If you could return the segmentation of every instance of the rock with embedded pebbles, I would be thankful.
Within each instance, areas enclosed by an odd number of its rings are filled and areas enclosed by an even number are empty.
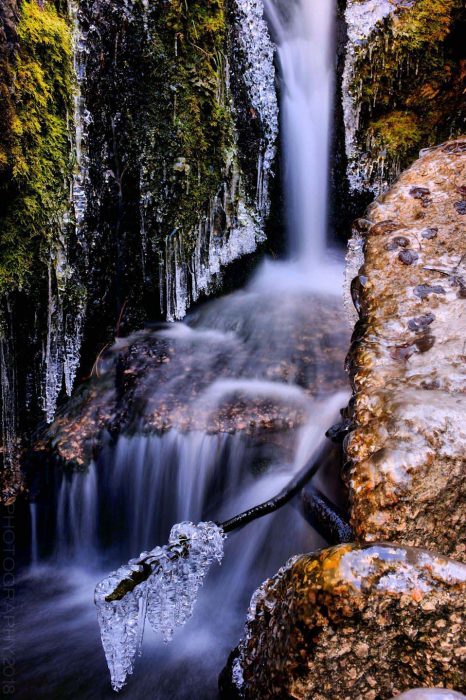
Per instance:
[[[410,545],[427,547],[464,560],[466,556],[466,404],[466,241],[463,216],[455,205],[466,177],[466,138],[427,151],[404,173],[390,190],[370,207],[366,221],[370,222],[363,233],[363,266],[359,273],[366,281],[357,288],[360,319],[347,361],[355,396],[352,417],[353,430],[346,441],[348,461],[347,480],[350,491],[352,525],[359,541],[395,541]],[[400,250],[392,241],[400,238],[409,243]]]
[[[236,697],[251,700],[279,699],[316,700],[383,700],[415,686],[446,686],[466,691],[466,565],[423,550],[392,545],[341,545],[313,554],[294,558],[273,578],[265,582],[253,596],[244,638],[231,662],[229,674],[232,679],[228,697],[232,697],[231,688],[236,687]],[[223,688],[227,686],[224,673]]]

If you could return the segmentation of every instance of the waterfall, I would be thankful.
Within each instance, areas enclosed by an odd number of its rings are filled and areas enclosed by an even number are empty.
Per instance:
[[[281,4],[276,0],[266,0],[265,7],[278,47],[278,54],[282,83],[281,107],[282,111],[284,180],[291,253],[309,268],[315,267],[322,262],[326,248],[330,131],[334,74],[334,0],[298,0]]]
[[[124,394],[118,436],[101,433],[102,450],[87,472],[61,473],[56,493],[54,528],[57,547],[46,595],[33,600],[38,615],[54,617],[55,623],[29,645],[43,653],[49,696],[104,697],[109,688],[96,636],[96,616],[89,606],[94,587],[100,581],[96,597],[104,647],[115,687],[120,689],[136,663],[137,677],[131,683],[131,698],[154,697],[182,700],[194,697],[216,697],[217,676],[241,634],[246,606],[255,588],[291,556],[324,545],[323,541],[291,504],[231,534],[225,542],[224,564],[207,572],[213,560],[220,560],[224,536],[218,524],[277,495],[326,444],[325,433],[348,400],[342,362],[349,340],[339,299],[340,266],[336,280],[327,262],[327,209],[330,125],[333,85],[333,0],[264,0],[269,27],[276,41],[281,79],[284,177],[291,261],[265,264],[246,288],[200,307],[185,321],[128,337],[128,378],[136,365],[134,393]],[[167,272],[161,295],[171,318],[183,317],[192,298],[207,290],[220,265],[253,248],[256,223],[237,215],[229,241],[220,243],[201,226],[193,257],[185,260],[176,231],[167,239],[160,266]],[[258,208],[265,211],[267,196],[266,172],[276,137],[275,107],[270,100],[274,75],[270,46],[261,40],[263,0],[236,0],[244,50],[254,47],[248,72],[255,111],[270,122],[270,141],[259,161]],[[142,554],[164,559],[159,569],[152,569],[146,584],[120,601],[105,600],[110,589],[141,568],[136,556]],[[146,630],[144,658],[137,658],[147,608],[152,628],[161,633],[187,623],[167,649],[154,631]],[[165,566],[171,546],[180,547],[180,534],[198,542],[197,555]],[[66,638],[71,614],[74,620],[71,645],[57,645],[57,639]],[[18,649],[28,679],[31,650]],[[224,210],[235,195],[234,189],[217,197]],[[74,669],[69,656],[82,662]],[[38,550],[43,550],[39,523]]]

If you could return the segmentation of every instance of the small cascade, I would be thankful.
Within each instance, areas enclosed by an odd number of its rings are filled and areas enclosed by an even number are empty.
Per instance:
[[[34,602],[38,616],[53,614],[53,632],[43,630],[39,641],[24,629],[21,642],[31,648],[17,650],[26,684],[31,672],[30,656],[39,648],[44,661],[48,696],[74,696],[78,677],[80,698],[103,696],[109,691],[104,656],[110,669],[114,689],[121,689],[137,664],[141,669],[131,686],[131,697],[137,700],[153,696],[177,700],[216,696],[218,674],[240,635],[251,592],[294,554],[323,546],[324,541],[290,503],[224,538],[221,523],[278,495],[310,463],[315,464],[326,449],[325,433],[348,400],[342,363],[348,342],[340,300],[341,266],[326,263],[326,218],[331,96],[333,88],[333,2],[297,0],[291,4],[266,0],[267,20],[277,42],[282,83],[286,182],[290,249],[299,262],[264,264],[249,287],[197,309],[185,323],[168,324],[133,335],[108,352],[106,381],[118,383],[117,411],[100,395],[97,415],[111,416],[99,438],[102,448],[87,471],[61,472],[56,492],[55,527],[57,544],[50,579]],[[262,0],[235,0],[236,50],[249,55],[245,79],[253,109],[266,135],[258,161],[257,202],[245,204],[233,153],[230,173],[199,224],[192,253],[187,258],[178,229],[167,237],[160,261],[162,306],[171,320],[183,318],[191,302],[210,290],[224,265],[256,248],[269,206],[268,183],[278,129],[273,46],[264,19]],[[143,162],[140,171],[143,256],[150,175]],[[69,649],[57,649],[57,640],[65,636],[73,618],[71,643],[80,668],[71,668]],[[102,654],[89,601],[98,580],[95,596],[104,650]],[[48,348],[52,366],[55,356],[52,332]],[[36,546],[44,552],[40,522]],[[49,314],[52,329],[57,308],[52,303]],[[143,631],[145,654],[140,659]],[[223,567],[210,566],[223,558]],[[82,659],[87,665],[82,679]]]
[[[64,562],[72,560],[78,562],[89,561],[95,552],[97,545],[98,500],[96,465],[92,464],[87,472],[74,472],[70,475],[63,474],[57,501],[56,554],[57,560]]]

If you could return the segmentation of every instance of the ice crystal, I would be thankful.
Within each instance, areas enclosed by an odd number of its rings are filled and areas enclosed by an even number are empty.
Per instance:
[[[247,207],[240,198],[237,202],[237,210],[234,219],[227,214],[231,209],[230,204],[235,201],[236,191],[234,183],[232,191],[224,190],[222,198],[218,197],[211,202],[209,215],[199,223],[195,249],[187,262],[184,256],[182,242],[176,232],[167,238],[165,244],[165,257],[162,265],[164,272],[160,278],[161,282],[160,297],[165,301],[167,317],[170,321],[182,319],[192,301],[196,301],[202,293],[208,294],[223,267],[242,256],[253,252],[259,243],[265,238],[259,218]],[[216,235],[214,219],[219,208],[227,216],[226,231],[221,235]]]
[[[49,261],[48,270],[48,297],[47,320],[47,333],[44,356],[45,374],[42,402],[47,422],[52,422],[55,414],[58,396],[62,387],[63,371],[63,310],[59,291],[55,287],[54,265]]]
[[[342,88],[345,129],[346,154],[348,159],[348,178],[350,186],[353,191],[359,191],[365,187],[366,179],[357,140],[362,99],[362,84],[357,84],[355,70],[356,63],[363,52],[368,54],[368,60],[371,60],[369,38],[375,27],[394,11],[395,5],[389,0],[366,0],[362,2],[358,0],[350,0],[347,5],[345,14],[348,36],[345,59]]]
[[[248,642],[252,638],[253,634],[251,626],[257,618],[260,607],[264,604],[269,611],[274,605],[274,590],[284,576],[293,566],[300,557],[296,555],[288,560],[284,566],[279,569],[274,578],[267,580],[253,593],[247,614],[244,637],[240,642],[238,646],[238,654],[232,664],[232,680],[236,688],[239,698],[244,697],[244,686],[243,665],[247,654]]]
[[[55,250],[50,253],[51,260],[48,271],[48,297],[47,334],[43,355],[44,369],[45,373],[42,398],[42,406],[49,424],[54,419],[58,397],[64,380],[66,393],[71,394],[79,362],[85,306],[84,296],[70,306],[64,302],[69,290],[79,284],[76,271],[70,264],[68,259],[65,230],[73,218],[77,240],[84,255],[84,265],[87,266],[88,249],[84,226],[87,202],[88,161],[87,148],[87,133],[90,117],[83,98],[82,88],[86,77],[85,70],[88,50],[87,45],[87,33],[83,31],[79,17],[79,4],[74,0],[69,5],[70,18],[73,25],[73,60],[76,79],[76,88],[74,98],[74,126],[75,166],[71,186],[70,210],[64,217],[62,224],[62,234]]]
[[[165,642],[170,641],[176,628],[185,624],[192,614],[199,590],[208,571],[214,561],[221,562],[223,555],[223,545],[224,533],[220,527],[210,522],[195,524],[184,522],[174,526],[171,531],[168,544],[162,547],[157,547],[150,552],[143,552],[138,559],[131,560],[97,585],[95,593],[95,599],[103,646],[114,690],[118,691],[125,685],[127,677],[133,672],[135,659],[141,646],[146,616],[154,630],[160,633]],[[119,585],[134,573],[143,571],[148,565],[151,570],[150,575],[118,600],[107,600]]]
[[[88,51],[87,38],[87,32],[83,30],[80,20],[79,5],[76,0],[71,0],[70,5],[70,15],[73,26],[73,61],[76,78],[76,87],[74,97],[75,154],[75,170],[72,183],[72,200],[74,211],[76,235],[87,255],[87,242],[83,230],[84,220],[87,207],[88,158],[87,145],[88,128],[91,118],[90,114],[86,106],[83,94],[83,87],[86,77],[86,67]]]
[[[1,414],[1,435],[3,450],[3,468],[12,469],[14,465],[16,442],[16,371],[14,359],[14,350],[13,329],[11,319],[11,309],[7,300],[5,313],[0,320],[0,392]]]
[[[364,240],[360,233],[353,231],[353,236],[349,239],[346,257],[344,288],[344,292],[343,296],[346,314],[351,327],[355,324],[359,317],[354,305],[351,290],[351,284],[354,278],[358,276],[360,269],[364,263]]]
[[[262,0],[235,0],[237,30],[236,35],[238,44],[237,49],[242,53],[242,60],[245,64],[243,76],[252,106],[260,118],[264,134],[264,147],[258,158],[257,206],[260,215],[267,215],[269,208],[268,183],[271,168],[275,155],[278,132],[278,104],[275,86],[274,48],[264,16],[264,6]]]

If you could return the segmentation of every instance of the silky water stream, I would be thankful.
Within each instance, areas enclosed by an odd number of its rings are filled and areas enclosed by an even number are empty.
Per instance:
[[[304,465],[329,450],[325,435],[349,397],[342,363],[349,340],[342,300],[342,262],[326,248],[328,159],[333,83],[333,0],[303,0],[281,4],[266,0],[266,13],[276,44],[282,91],[284,181],[290,238],[290,261],[279,263],[265,262],[247,288],[198,308],[183,323],[167,324],[120,341],[116,349],[150,347],[131,408],[131,430],[107,442],[87,471],[70,473],[49,469],[51,502],[31,504],[31,566],[18,585],[16,643],[17,698],[68,698],[86,700],[113,696],[97,623],[93,600],[95,584],[115,568],[141,551],[165,544],[174,523],[224,520],[276,495]],[[256,587],[294,555],[326,544],[291,503],[228,536],[222,566],[213,565],[199,593],[193,615],[169,645],[147,628],[141,656],[121,695],[130,698],[210,700],[217,697],[217,677],[241,636],[249,600]],[[319,487],[335,500],[340,488],[337,474],[331,467],[318,473]]]

